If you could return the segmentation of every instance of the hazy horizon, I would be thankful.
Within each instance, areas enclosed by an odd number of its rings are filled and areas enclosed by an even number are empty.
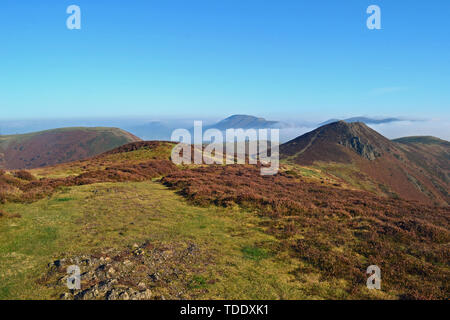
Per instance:
[[[188,129],[192,127],[194,119],[203,121],[204,125],[212,125],[226,117],[203,118],[199,117],[185,118],[168,117],[166,118],[131,118],[90,118],[32,119],[0,120],[0,135],[21,134],[51,129],[67,127],[117,127],[129,131],[138,136],[134,131],[138,127],[147,125],[153,123],[160,123],[169,129],[182,128]],[[450,141],[450,121],[438,119],[408,119],[404,117],[397,117],[404,120],[378,124],[368,124],[368,126],[390,139],[411,136],[434,136],[445,140]],[[317,120],[288,119],[272,118],[264,118],[267,120],[286,122],[289,126],[281,130],[284,142],[315,129],[323,122],[334,117]],[[377,119],[391,117],[373,117],[367,116],[368,118]],[[145,136],[140,136],[141,139],[147,140]],[[337,119],[347,119],[342,116]]]

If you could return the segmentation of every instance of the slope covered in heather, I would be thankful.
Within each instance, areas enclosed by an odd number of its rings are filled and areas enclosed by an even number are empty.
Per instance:
[[[362,123],[349,123],[340,121],[325,125],[301,136],[280,146],[280,155],[285,161],[302,165],[316,165],[328,168],[330,172],[340,173],[338,164],[352,167],[356,173],[360,173],[365,175],[376,184],[379,191],[388,195],[431,203],[449,204],[448,191],[448,163],[450,147],[448,143],[416,143],[421,139],[391,141],[374,130]]]
[[[17,135],[0,136],[0,168],[9,169],[21,169],[42,167],[91,157],[127,143],[140,140],[139,138],[123,130],[116,128],[109,128],[97,127],[93,128],[81,127],[55,129],[32,133]]]
[[[276,176],[260,176],[260,167],[247,165],[176,166],[169,160],[173,142],[149,142],[130,143],[89,159],[26,171],[21,170],[0,171],[0,298],[95,299],[445,299],[449,290],[449,207],[383,196],[349,187],[313,164],[309,167],[284,162]],[[366,148],[369,137],[355,129],[354,133],[361,133],[359,143],[345,144],[348,135],[341,135],[342,147],[365,161],[377,161],[386,151],[385,140]],[[374,263],[382,269],[382,290],[368,290],[366,286],[366,268]],[[78,264],[83,272],[81,290],[68,290],[66,284],[67,266]],[[367,150],[376,156],[375,160],[362,157]]]

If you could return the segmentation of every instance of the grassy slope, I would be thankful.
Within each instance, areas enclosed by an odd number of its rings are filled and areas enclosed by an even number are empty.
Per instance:
[[[430,144],[449,145],[449,142],[432,136],[412,136],[410,137],[406,137],[394,139],[392,141],[405,144],[412,143]]]
[[[200,275],[192,275],[209,280],[213,279],[214,283],[207,282],[205,291],[192,288],[192,294],[199,298],[261,299],[342,298],[337,283],[321,282],[317,278],[309,276],[304,282],[299,282],[290,273],[299,267],[299,262],[282,253],[277,253],[278,240],[264,232],[263,219],[238,209],[202,208],[190,206],[176,194],[157,183],[149,182],[136,183],[100,184],[68,188],[50,198],[30,204],[7,204],[1,208],[11,214],[20,214],[22,218],[0,219],[0,299],[36,299],[57,298],[66,288],[50,289],[38,284],[36,280],[44,273],[47,263],[57,258],[91,252],[109,247],[120,248],[142,241],[165,243],[180,241],[192,241],[211,252],[215,263],[210,266]]]
[[[33,170],[31,170],[35,176],[40,178],[44,177],[49,178],[61,178],[73,175],[78,175],[92,168],[101,169],[114,164],[120,164],[125,163],[129,164],[136,163],[152,159],[156,159],[169,160],[173,144],[168,142],[160,142],[158,146],[154,148],[144,148],[129,152],[117,153],[108,153],[102,154],[92,159],[78,161],[51,167],[38,168]]]
[[[387,187],[374,183],[368,176],[364,174],[355,166],[351,164],[317,162],[313,165],[308,166],[304,166],[293,163],[288,160],[281,160],[281,171],[284,171],[295,176],[300,176],[308,181],[315,182],[327,185],[341,186],[347,189],[368,191],[380,195],[392,194]]]
[[[21,218],[0,218],[0,299],[47,298],[56,298],[67,289],[62,286],[53,290],[36,282],[45,272],[50,261],[64,257],[90,253],[112,247],[125,248],[135,243],[146,241],[163,244],[192,241],[211,253],[214,262],[203,269],[202,273],[188,276],[205,280],[204,288],[186,288],[192,298],[267,299],[382,298],[396,298],[395,293],[388,294],[377,291],[367,291],[363,283],[358,297],[350,296],[343,289],[346,285],[345,280],[339,279],[324,280],[320,275],[320,271],[316,269],[311,272],[311,265],[292,257],[287,250],[280,248],[284,243],[268,232],[268,218],[261,217],[237,207],[227,209],[215,207],[200,208],[190,205],[173,191],[167,189],[157,182],[146,182],[106,183],[66,188],[50,197],[30,204],[12,204],[0,205],[0,209],[8,212],[9,216],[20,214]],[[85,172],[89,166],[102,168],[113,163],[126,163],[155,158],[167,158],[171,149],[170,145],[163,144],[154,150],[144,149],[131,152],[105,155],[89,161],[81,161],[50,168],[36,169],[31,172],[41,177],[65,176]],[[351,188],[373,188],[354,175],[352,168],[343,167],[338,169],[344,175],[340,177],[330,175],[325,167],[309,167],[285,164],[283,170],[288,170],[309,180],[327,184],[336,184],[348,179]],[[309,269],[306,273],[298,275],[298,270]]]

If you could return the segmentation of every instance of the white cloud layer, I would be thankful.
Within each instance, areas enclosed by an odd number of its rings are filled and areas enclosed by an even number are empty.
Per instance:
[[[398,121],[380,124],[369,124],[368,126],[375,130],[389,139],[393,139],[410,136],[434,136],[445,140],[450,141],[450,120],[426,120],[414,121],[406,120],[404,121]],[[293,139],[301,135],[317,128],[317,126],[304,126],[300,127],[280,129],[280,139],[282,143]]]
[[[392,139],[409,136],[432,136],[440,138],[449,141],[450,139],[450,120],[427,120],[425,121],[403,121],[381,124],[368,125],[373,129],[390,139]]]

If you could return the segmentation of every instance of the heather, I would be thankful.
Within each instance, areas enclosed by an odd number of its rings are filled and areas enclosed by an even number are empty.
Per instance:
[[[286,173],[275,176],[260,176],[258,168],[247,166],[208,166],[170,174],[162,179],[164,184],[176,190],[194,204],[202,206],[214,205],[226,207],[239,206],[271,219],[264,222],[266,231],[280,239],[280,249],[304,263],[294,274],[299,280],[310,274],[318,273],[322,279],[344,280],[345,293],[357,298],[367,279],[365,271],[368,266],[374,264],[382,268],[383,290],[394,293],[401,299],[443,299],[448,296],[450,271],[449,266],[450,251],[448,245],[450,238],[449,228],[450,212],[448,206],[429,206],[416,202],[379,197],[367,192],[320,185]]]

